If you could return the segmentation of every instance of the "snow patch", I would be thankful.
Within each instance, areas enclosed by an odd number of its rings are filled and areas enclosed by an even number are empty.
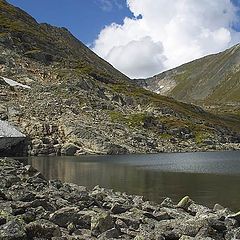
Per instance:
[[[13,86],[17,86],[27,89],[31,89],[31,87],[27,85],[25,85],[11,79],[3,77],[1,77],[8,85]]]

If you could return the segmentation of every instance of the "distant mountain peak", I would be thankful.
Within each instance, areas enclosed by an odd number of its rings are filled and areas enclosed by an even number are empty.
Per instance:
[[[189,103],[198,104],[202,106],[210,106],[219,105],[222,107],[231,104],[236,106],[240,104],[240,44],[236,44],[236,45],[222,52],[204,57],[193,61],[145,80],[138,80],[137,82],[142,86],[152,91],[175,98],[175,99]]]

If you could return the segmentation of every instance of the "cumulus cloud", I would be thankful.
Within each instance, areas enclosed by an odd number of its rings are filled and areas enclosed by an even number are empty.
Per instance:
[[[114,23],[104,28],[100,33],[93,46],[93,50],[99,55],[108,61],[125,74],[132,78],[148,77],[163,71],[177,66],[205,55],[221,51],[234,44],[240,39],[240,33],[232,28],[235,23],[240,21],[237,11],[240,10],[229,0],[203,0],[199,1],[193,0],[127,0],[127,4],[134,17],[132,18],[125,18],[122,25]]]
[[[163,47],[161,42],[153,42],[150,37],[145,37],[138,40],[134,40],[129,42],[125,45],[116,46],[112,48],[106,57],[106,59],[114,65],[118,66],[118,69],[123,72],[127,72],[129,76],[133,76],[137,78],[146,77],[149,75],[149,72],[157,72],[163,68],[162,62],[165,61],[165,57],[163,54]],[[131,56],[127,60],[125,56]],[[133,67],[137,64],[137,67]]]

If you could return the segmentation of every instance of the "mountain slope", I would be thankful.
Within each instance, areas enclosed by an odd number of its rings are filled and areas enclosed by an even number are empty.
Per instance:
[[[41,155],[45,154],[58,155],[63,154],[67,155],[93,153],[110,154],[145,152],[178,151],[189,151],[215,149],[227,149],[238,148],[240,140],[239,131],[239,121],[234,119],[226,120],[204,111],[200,108],[193,105],[178,102],[174,99],[156,94],[137,86],[129,79],[95,54],[74,37],[65,29],[58,28],[45,24],[39,24],[28,14],[4,1],[0,0],[0,120],[6,120],[18,126],[29,138],[29,154],[34,155]]]
[[[39,24],[30,16],[20,9],[9,4],[4,0],[0,0],[0,23],[1,21],[0,29],[2,41],[4,41],[4,34],[6,39],[6,44],[9,33],[11,36],[11,42],[7,43],[10,49],[13,45],[17,52],[31,58],[42,62],[47,65],[54,62],[63,64],[68,67],[77,69],[82,72],[91,74],[94,76],[98,77],[103,81],[112,81],[114,75],[114,81],[120,80],[127,80],[127,77],[115,69],[108,63],[89,50],[86,46],[74,37],[67,29],[54,27],[48,24]]]
[[[234,105],[236,108],[240,103],[240,44],[239,44],[221,53],[207,56],[160,74],[148,79],[140,81],[140,85],[144,86],[150,90],[169,96],[181,101],[198,104],[204,106],[216,106],[227,107],[227,105]]]

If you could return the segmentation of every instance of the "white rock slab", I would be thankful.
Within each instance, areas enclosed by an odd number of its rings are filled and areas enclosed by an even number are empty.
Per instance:
[[[17,86],[27,89],[31,89],[31,87],[27,85],[25,85],[11,79],[3,77],[1,77],[8,85],[13,86]]]
[[[19,131],[14,127],[11,125],[6,121],[4,121],[0,120],[0,138],[3,137],[27,137]]]

